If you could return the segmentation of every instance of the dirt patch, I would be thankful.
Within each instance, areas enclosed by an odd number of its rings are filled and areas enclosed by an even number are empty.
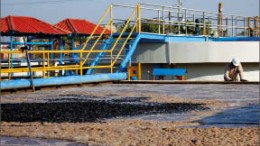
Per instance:
[[[226,145],[240,145],[259,146],[259,128],[218,128],[214,127],[208,128],[181,128],[175,127],[181,124],[181,123],[169,122],[154,122],[150,121],[128,120],[112,120],[101,123],[45,123],[47,122],[40,123],[36,122],[30,123],[12,123],[14,122],[6,123],[7,122],[1,123],[2,128],[1,135],[13,136],[32,137],[63,139],[70,140],[78,142],[87,143],[90,145],[161,145],[179,145],[186,146],[193,145],[191,146],[209,145],[213,146]],[[182,123],[184,126],[188,123]]]

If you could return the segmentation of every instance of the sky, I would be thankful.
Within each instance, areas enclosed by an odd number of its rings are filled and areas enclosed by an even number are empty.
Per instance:
[[[54,24],[66,18],[77,18],[86,19],[92,22],[96,23],[102,15],[107,7],[111,4],[120,4],[131,5],[133,6],[137,3],[148,3],[164,5],[169,6],[173,6],[177,4],[177,0],[1,0],[1,18],[8,15],[29,16],[34,17],[47,22],[51,24]],[[246,16],[259,16],[259,0],[182,0],[183,5],[181,6],[184,8],[196,9],[214,12],[218,12],[218,3],[222,2],[223,6],[223,13],[227,13],[232,14]],[[124,11],[121,12],[121,14],[124,15]]]

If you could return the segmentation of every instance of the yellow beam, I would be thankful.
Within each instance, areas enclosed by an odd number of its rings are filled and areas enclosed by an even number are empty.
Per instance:
[[[80,61],[79,59],[80,63],[80,68],[79,66],[80,72],[81,77],[83,74],[83,65],[82,61],[83,55],[81,51],[80,56]]]
[[[138,33],[141,33],[141,13],[140,4],[137,4],[137,18],[138,22],[137,20],[138,26]]]
[[[141,80],[141,72],[142,74],[141,67],[141,62],[138,62],[138,80]]]
[[[121,38],[123,34],[128,26],[128,25],[130,22],[130,21],[136,12],[136,9],[134,9],[134,10],[128,19],[125,25],[122,30],[122,31],[117,39],[114,44],[112,48],[111,47],[111,51],[112,53],[115,48],[118,42]]]
[[[131,30],[124,42],[119,51],[117,54],[116,58],[114,60],[111,65],[111,69],[113,67],[119,57],[119,56],[123,50],[126,44],[130,38],[132,34],[136,27],[138,20],[138,18],[137,18],[134,24],[134,25]],[[129,17],[128,21],[125,26],[123,30],[120,35],[124,32],[130,21],[134,15],[136,11],[135,10],[139,11],[137,10],[138,6],[137,4],[137,8],[133,11],[131,16]],[[111,52],[113,51],[114,47],[116,44],[114,44],[113,49],[112,47]]]
[[[111,19],[110,28],[110,32],[112,35],[112,31],[113,17],[113,10],[112,12],[113,8],[111,4],[110,6],[110,21]]]
[[[79,53],[83,52],[84,53],[93,52],[97,53],[102,52],[111,52],[107,50],[91,50],[93,51],[85,50],[31,50],[29,51],[28,52],[28,53],[33,54],[49,53]],[[24,52],[16,50],[17,51],[1,50],[0,54],[24,54]]]
[[[11,67],[10,69],[11,64],[10,59],[10,54],[8,54],[8,68],[10,71]],[[10,81],[11,77],[11,74],[9,72],[8,74],[8,78]],[[2,72],[2,71],[1,70],[1,72]]]
[[[112,67],[109,65],[104,66],[106,65],[102,66],[85,66],[81,68],[85,69],[94,68],[95,69],[108,68]]]
[[[127,38],[124,42],[119,51],[120,52],[118,52],[116,57],[112,63],[112,66],[114,66],[114,65],[119,57],[119,56],[123,50],[128,40],[132,34],[135,29],[136,25],[136,23],[135,23],[132,29]]]
[[[46,71],[45,68],[45,53],[42,54],[43,58],[42,59],[43,69],[42,74],[43,72],[43,78],[45,78],[46,77],[45,72]]]
[[[113,56],[111,55],[113,55],[111,50],[110,55],[110,73],[113,73],[113,69],[112,66],[113,68],[112,63],[113,62],[112,59]]]
[[[49,69],[50,65],[50,57],[49,59],[50,56],[48,52],[47,54],[47,69]],[[47,76],[50,77],[50,72],[47,72]]]
[[[128,67],[127,69],[128,71],[127,78],[130,82],[131,70],[130,65],[128,63]]]
[[[85,58],[84,62],[83,60],[83,65],[84,65],[90,55],[95,47],[98,41],[100,40],[106,29],[104,29],[103,30],[92,46],[89,51]],[[106,28],[107,28],[108,24],[109,24],[113,21],[110,19],[107,23],[105,27]]]
[[[106,10],[105,12],[99,20],[96,26],[91,34],[85,42],[81,50],[85,50],[84,49],[89,41],[93,36],[95,33],[97,29],[100,25],[104,18],[111,9],[111,4]],[[104,29],[106,29],[105,27]]]

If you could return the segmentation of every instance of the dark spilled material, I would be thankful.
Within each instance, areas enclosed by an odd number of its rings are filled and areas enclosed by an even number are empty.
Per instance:
[[[140,115],[145,115],[163,113],[182,113],[197,110],[205,110],[209,109],[201,104],[185,103],[165,103],[145,102],[149,97],[129,97],[117,99],[102,100],[98,100],[91,98],[86,98],[78,97],[76,98],[62,98],[49,100],[43,103],[22,103],[2,104],[2,108],[1,113],[2,117],[2,121],[13,122],[96,122],[102,120],[119,117],[126,117]]]

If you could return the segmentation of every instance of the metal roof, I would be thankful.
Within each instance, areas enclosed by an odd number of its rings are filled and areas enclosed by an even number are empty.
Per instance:
[[[57,28],[45,22],[32,17],[22,16],[7,16],[5,17],[0,19],[0,32],[5,35],[24,35],[28,34],[33,35],[39,35],[37,34],[44,35],[66,35],[70,32],[68,32],[59,28]]]
[[[68,18],[61,21],[54,25],[55,26],[59,28],[70,32],[74,34],[78,34],[87,35],[91,34],[94,29],[95,29],[96,26],[97,25],[84,19],[76,19]],[[102,32],[104,28],[102,27],[98,27],[94,34],[100,34]],[[110,31],[106,29],[105,32],[105,34],[110,34]]]

